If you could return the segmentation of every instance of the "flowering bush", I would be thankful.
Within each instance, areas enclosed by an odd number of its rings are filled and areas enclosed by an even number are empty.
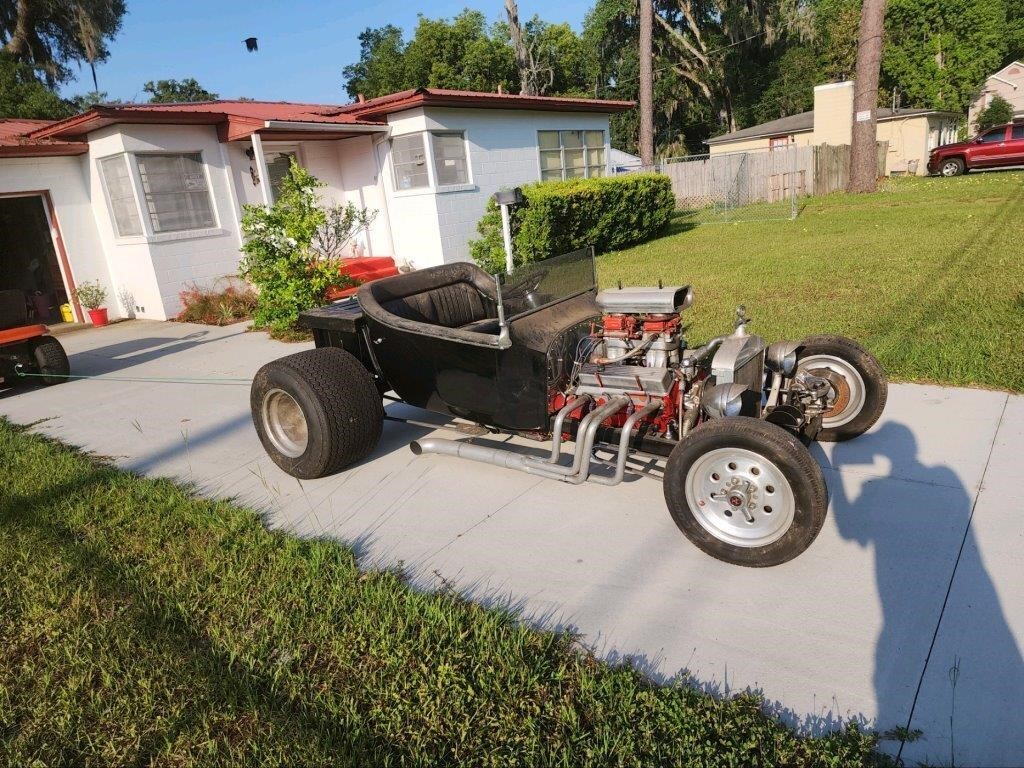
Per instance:
[[[324,184],[293,161],[282,183],[276,202],[269,208],[259,205],[245,205],[242,221],[244,240],[240,274],[259,289],[253,318],[256,326],[270,328],[272,332],[286,333],[294,329],[300,311],[325,304],[325,292],[330,286],[350,287],[356,282],[339,271],[339,259],[344,248],[356,234],[373,220],[375,214],[350,204],[325,207],[316,191]]]
[[[222,289],[216,288],[203,288],[193,283],[178,294],[183,307],[175,319],[179,321],[221,326],[230,324],[250,317],[257,303],[256,293],[248,286],[237,286],[229,284]]]

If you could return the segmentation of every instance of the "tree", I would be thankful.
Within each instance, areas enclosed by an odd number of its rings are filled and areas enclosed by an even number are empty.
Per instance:
[[[883,92],[890,93],[896,87],[905,105],[964,112],[973,100],[979,85],[992,73],[1002,67],[1008,46],[1008,5],[1020,5],[1019,0],[912,0],[890,0],[886,13],[886,44],[883,52],[881,81]]]
[[[856,79],[853,105],[854,113],[850,159],[850,189],[854,192],[874,192],[877,186],[878,168],[876,141],[876,111],[883,41],[886,0],[864,0],[861,13],[856,64]]]
[[[218,100],[218,94],[206,90],[193,78],[186,78],[180,81],[173,79],[146,82],[143,88],[144,92],[151,94],[150,103],[186,103]]]
[[[343,68],[347,91],[350,98],[355,99],[361,94],[371,98],[400,91],[409,87],[405,71],[404,58],[405,46],[401,29],[391,24],[378,28],[367,28],[359,35],[360,47],[360,60]]]
[[[83,112],[98,104],[105,104],[122,103],[118,100],[112,100],[106,92],[100,91],[92,91],[72,96],[69,100],[74,108],[75,112]]]
[[[997,94],[992,99],[986,107],[979,111],[976,120],[976,130],[980,132],[997,125],[1008,123],[1013,119],[1013,107],[1006,99]]]
[[[520,82],[520,95],[539,95],[538,76],[541,74],[526,42],[524,31],[519,19],[516,0],[505,0],[505,6],[509,27],[510,35]]]
[[[653,83],[652,43],[653,27],[653,0],[639,0],[639,105],[640,113],[639,136],[639,147],[642,166],[652,167],[654,163]]]
[[[0,38],[3,42],[3,51],[17,61],[43,73],[46,84],[50,86],[67,81],[72,74],[69,64],[85,62],[92,65],[106,60],[109,54],[107,44],[119,31],[126,8],[124,0],[5,0],[0,6]]]
[[[0,115],[28,119],[60,119],[74,114],[75,110],[71,104],[61,98],[38,79],[31,66],[17,61],[7,54],[0,54]]]

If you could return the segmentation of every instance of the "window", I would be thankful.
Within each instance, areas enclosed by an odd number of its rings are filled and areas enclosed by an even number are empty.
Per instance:
[[[1005,137],[1005,126],[1004,126],[979,136],[979,141],[982,143],[997,143],[1003,141]]]
[[[125,154],[101,159],[99,164],[117,234],[120,237],[137,236],[143,234],[127,162]]]
[[[395,137],[392,141],[392,156],[396,190],[405,190],[426,187],[430,185],[423,134],[418,133],[410,135]]]
[[[200,153],[184,154],[143,154],[135,155],[145,204],[149,214],[153,233],[159,233],[200,229],[216,226]]]
[[[776,136],[770,138],[769,147],[770,150],[783,149],[789,145],[790,141],[788,136]]]
[[[436,182],[438,186],[465,184],[469,183],[469,177],[464,134],[460,132],[435,132],[431,134],[433,159],[434,163]]]
[[[606,168],[604,131],[596,130],[585,131],[577,130],[566,130],[562,131],[538,131],[541,176],[541,180],[558,180],[572,178],[603,176]]]
[[[271,192],[271,200],[276,201],[280,193],[281,184],[290,167],[291,161],[296,158],[295,152],[277,152],[265,155],[267,170]]]
[[[1014,124],[1012,128],[1012,140],[1024,140],[1024,123],[1019,124]]]

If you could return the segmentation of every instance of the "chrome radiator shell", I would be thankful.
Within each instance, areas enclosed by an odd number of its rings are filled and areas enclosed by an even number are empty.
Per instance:
[[[724,339],[712,359],[711,372],[714,384],[724,384],[735,383],[744,385],[753,392],[760,393],[763,388],[765,376],[765,357],[767,345],[763,338],[755,335],[733,335]]]

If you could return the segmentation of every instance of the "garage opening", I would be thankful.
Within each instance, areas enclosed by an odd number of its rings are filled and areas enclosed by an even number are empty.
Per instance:
[[[0,292],[20,292],[24,298],[29,322],[55,324],[63,321],[61,306],[69,303],[69,296],[51,234],[46,210],[42,196],[0,197]],[[11,300],[11,294],[5,294],[6,299]]]

